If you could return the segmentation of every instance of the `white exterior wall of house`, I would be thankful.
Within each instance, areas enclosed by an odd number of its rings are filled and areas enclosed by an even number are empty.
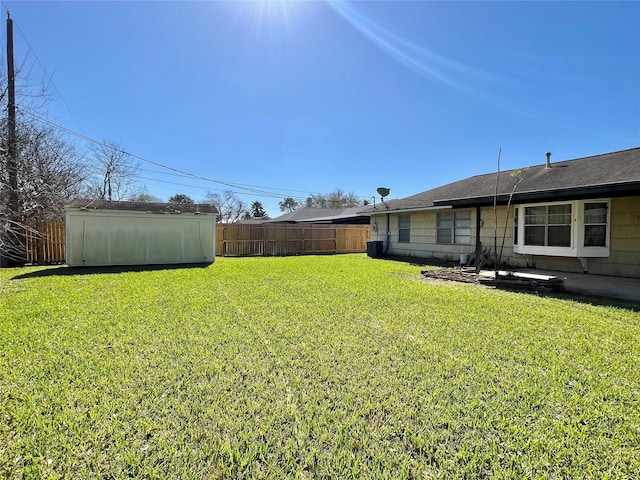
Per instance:
[[[499,206],[496,211],[497,221],[497,246],[499,250],[506,224],[506,233],[501,259],[502,265],[512,268],[520,268],[529,267],[541,269],[574,272],[583,272],[586,268],[589,273],[597,274],[640,278],[640,196],[607,199],[609,206],[608,244],[606,253],[594,251],[595,256],[590,256],[588,250],[581,250],[575,247],[568,249],[566,255],[561,253],[552,255],[520,253],[514,251],[514,205],[509,208],[507,220],[507,206]],[[438,209],[390,214],[390,246],[386,254],[410,257],[429,258],[457,262],[462,254],[475,252],[476,224],[476,208],[468,209]],[[437,244],[436,239],[436,221],[438,212],[471,210],[471,244]],[[483,249],[491,248],[492,259],[494,254],[494,212],[492,207],[482,207],[480,237]],[[371,216],[371,240],[382,240],[386,248],[387,214]],[[399,220],[401,215],[410,215],[410,231],[409,242],[399,242]],[[574,218],[575,230],[573,243],[578,243],[581,222]],[[576,202],[578,212],[580,202]]]
[[[424,258],[433,258],[441,260],[459,261],[461,254],[472,254],[475,250],[475,209],[471,209],[471,244],[437,244],[436,239],[436,217],[438,212],[451,212],[453,209],[439,209],[435,210],[394,213],[389,214],[390,226],[390,246],[386,254],[400,256]],[[387,236],[387,214],[371,216],[371,239],[383,241],[386,248]],[[410,215],[410,229],[409,242],[399,242],[399,220],[402,215]]]
[[[409,212],[390,215],[391,235],[391,245],[387,254],[411,257],[430,258],[455,262],[459,262],[461,254],[474,254],[476,247],[475,241],[476,235],[476,208],[466,209],[436,209],[427,211]],[[471,222],[471,235],[469,243],[459,244],[437,244],[437,212],[466,211],[470,212]],[[481,223],[480,236],[483,250],[491,248],[491,255],[494,255],[494,213],[492,207],[485,207],[481,209]],[[527,259],[513,253],[513,221],[511,208],[509,217],[502,255],[502,262],[513,267],[526,267]],[[398,234],[399,220],[400,215],[410,215],[410,242],[399,242]],[[507,208],[501,206],[496,209],[498,228],[498,249],[501,246],[507,212]],[[386,241],[386,216],[379,216],[377,237],[372,239]],[[372,225],[376,222],[372,216]]]
[[[69,266],[146,265],[154,264],[211,263],[215,261],[215,252],[216,214],[173,214],[130,211],[69,209],[66,213],[67,242],[66,247],[66,261]]]

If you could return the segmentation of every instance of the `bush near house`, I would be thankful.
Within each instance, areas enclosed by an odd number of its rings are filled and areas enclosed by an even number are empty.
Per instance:
[[[419,266],[358,255],[261,258],[222,258],[206,268],[76,270],[46,267],[0,270],[0,478],[632,478],[640,469],[640,311],[623,306],[598,306],[567,297],[555,298],[491,290],[472,285],[423,282]]]

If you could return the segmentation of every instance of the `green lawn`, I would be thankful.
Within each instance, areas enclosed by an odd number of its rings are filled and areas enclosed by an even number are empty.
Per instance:
[[[49,267],[0,270],[0,478],[370,478],[631,478],[640,471],[640,311],[622,306],[599,306],[583,301],[492,290],[473,285],[421,281],[418,266],[357,255],[275,258],[219,259],[209,267],[120,272],[116,270],[86,271]]]

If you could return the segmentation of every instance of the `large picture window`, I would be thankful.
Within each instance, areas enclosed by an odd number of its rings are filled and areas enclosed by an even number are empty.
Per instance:
[[[459,212],[443,212],[437,214],[437,231],[436,235],[438,244],[460,244],[467,245],[471,244],[471,211],[461,211]]]
[[[546,205],[525,207],[524,225],[524,245],[539,246],[571,247],[571,216],[572,204],[560,204],[558,205]]]
[[[610,199],[594,199],[592,200],[580,200],[542,204],[528,204],[514,205],[514,252],[521,254],[544,255],[586,258],[593,257],[608,257],[610,253],[609,243],[610,229]]]
[[[406,243],[410,242],[410,215],[400,215],[399,220],[398,241],[401,242]]]

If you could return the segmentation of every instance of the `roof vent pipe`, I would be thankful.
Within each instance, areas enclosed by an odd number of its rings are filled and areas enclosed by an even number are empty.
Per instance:
[[[551,168],[551,152],[547,152],[546,155],[546,167],[544,168],[548,169]]]

